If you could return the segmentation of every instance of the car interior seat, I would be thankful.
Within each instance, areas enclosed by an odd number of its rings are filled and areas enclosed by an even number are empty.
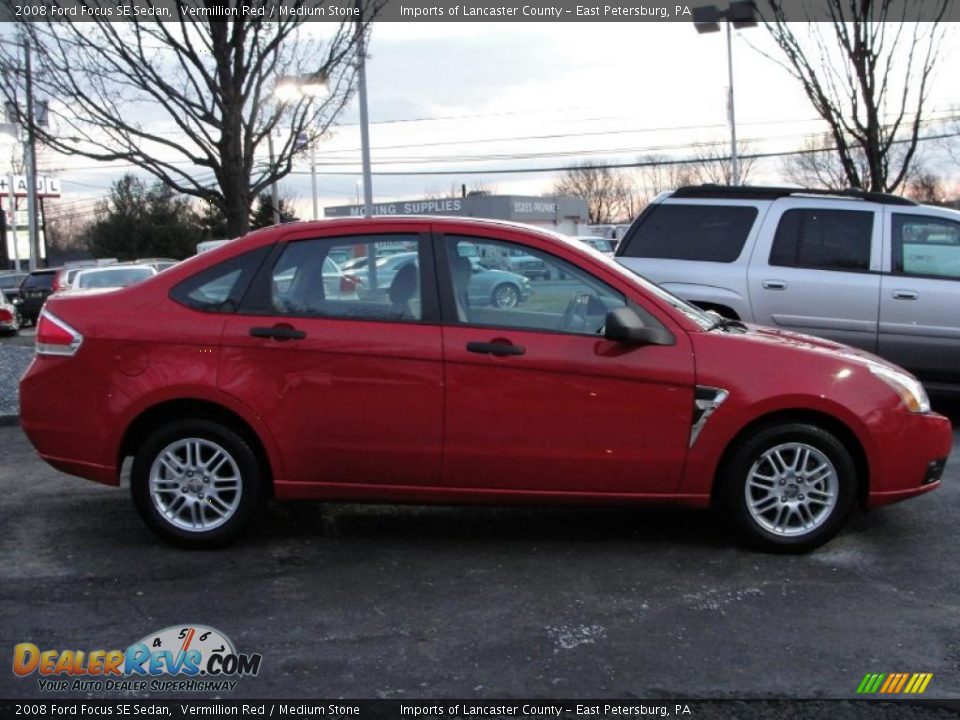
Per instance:
[[[419,292],[419,273],[415,263],[411,262],[402,266],[397,272],[389,288],[388,295],[392,312],[402,319],[416,319],[416,316],[409,305]]]

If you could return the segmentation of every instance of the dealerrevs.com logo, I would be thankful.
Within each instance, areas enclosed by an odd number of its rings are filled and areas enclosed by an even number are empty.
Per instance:
[[[26,679],[36,674],[39,690],[47,692],[74,691],[162,691],[174,692],[193,691],[233,691],[242,677],[256,676],[261,669],[262,656],[258,653],[248,654],[238,653],[233,644],[224,634],[212,628],[200,625],[183,625],[169,627],[147,636],[124,649],[105,650],[43,649],[32,643],[26,642],[15,645],[13,656],[13,673]]]

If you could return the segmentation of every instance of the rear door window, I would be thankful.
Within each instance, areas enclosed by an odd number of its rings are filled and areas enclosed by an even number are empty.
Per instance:
[[[658,204],[650,207],[640,219],[636,228],[625,240],[622,255],[628,257],[675,259],[729,263],[735,261],[740,255],[758,214],[756,207],[682,204]]]
[[[781,217],[774,239],[769,260],[769,265],[841,271],[869,271],[874,213],[867,211],[808,209],[789,209]]]

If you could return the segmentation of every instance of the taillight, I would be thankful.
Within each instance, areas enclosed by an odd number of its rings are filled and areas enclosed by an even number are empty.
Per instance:
[[[64,275],[63,271],[58,271],[54,276],[51,291],[56,292],[65,289],[65,285],[63,282],[65,276]]]
[[[82,335],[66,323],[44,308],[39,315],[36,332],[36,350],[37,354],[70,356],[76,353],[83,340]]]
[[[13,313],[9,310],[0,307],[0,321],[5,323],[13,321],[14,317]]]
[[[354,291],[357,285],[357,281],[347,276],[343,275],[340,279],[340,291],[343,293],[348,293]]]

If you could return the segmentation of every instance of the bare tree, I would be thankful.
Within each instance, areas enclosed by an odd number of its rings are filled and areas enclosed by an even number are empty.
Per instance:
[[[632,218],[637,208],[637,200],[632,182],[626,175],[615,169],[602,167],[588,161],[567,169],[562,177],[554,185],[553,192],[558,195],[567,195],[584,199],[588,207],[589,220],[591,224],[606,224]]]
[[[828,123],[829,135],[849,186],[875,191],[893,192],[905,182],[917,143],[931,78],[947,23],[941,23],[949,0],[918,0],[913,4],[894,0],[823,0],[831,22],[787,23],[784,3],[768,0],[769,19],[765,24],[784,57],[774,59],[801,83],[816,112]],[[906,12],[917,14],[919,4],[929,9],[930,23],[907,23]],[[893,159],[894,142],[905,140],[903,153]],[[858,162],[858,153],[862,153],[866,166]]]
[[[949,199],[943,176],[932,170],[920,164],[916,164],[914,171],[904,187],[904,195],[920,203],[934,205],[946,205]]]
[[[205,200],[224,212],[231,237],[247,231],[251,204],[258,194],[291,171],[294,155],[320,140],[355,88],[355,58],[358,36],[352,21],[336,24],[326,41],[303,33],[304,20],[295,12],[306,5],[306,0],[293,0],[283,5],[293,13],[267,22],[248,12],[273,7],[265,0],[239,0],[238,15],[226,20],[214,14],[222,4],[202,1],[189,8],[211,13],[199,18],[188,13],[187,2],[170,6],[177,17],[163,21],[134,17],[119,23],[106,18],[20,23],[16,26],[34,48],[33,78],[37,95],[51,99],[50,115],[58,127],[36,127],[38,140],[57,151],[101,161],[119,161],[144,169],[175,191]],[[21,47],[9,37],[0,46],[0,62],[6,70],[0,85],[7,101],[15,103],[23,118],[24,73],[18,71]],[[273,94],[282,76],[327,80],[329,92],[321,98],[301,93],[284,101]],[[269,138],[280,136],[271,161],[264,161]],[[381,9],[376,4],[363,10],[366,23]],[[94,6],[99,0],[82,0],[81,5]]]
[[[783,158],[780,171],[789,182],[803,187],[836,190],[850,188],[850,182],[841,160],[836,152],[829,134],[806,139],[800,153]],[[864,153],[858,148],[850,148],[850,157],[860,177],[866,176],[869,172]]]
[[[680,163],[668,156],[655,154],[638,157],[640,165],[638,171],[639,179],[638,183],[647,202],[651,200],[662,192],[675,189],[680,186],[701,184],[703,180],[695,163]]]
[[[694,144],[692,149],[694,159],[690,173],[697,178],[698,182],[726,185],[731,185],[733,181],[733,168],[729,150],[729,144],[707,143]],[[737,152],[739,160],[739,176],[741,184],[746,184],[755,169],[757,159],[749,156],[752,152],[752,147],[749,141],[742,140],[737,143]]]

